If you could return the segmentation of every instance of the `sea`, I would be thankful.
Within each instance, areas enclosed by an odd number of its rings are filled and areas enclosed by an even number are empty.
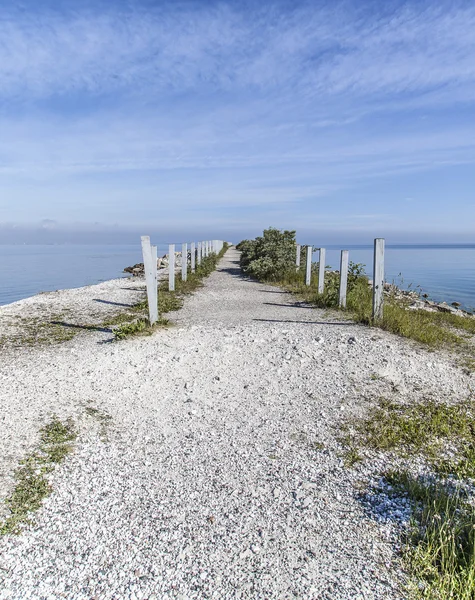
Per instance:
[[[124,267],[142,262],[140,244],[134,245],[0,245],[0,306],[46,291],[79,287],[98,283],[110,279],[129,276],[123,273]],[[385,280],[405,289],[413,289],[426,294],[434,301],[458,302],[467,310],[475,310],[475,244],[387,245],[385,256]],[[326,249],[326,264],[335,269],[339,268],[340,250],[345,249],[349,250],[350,261],[363,264],[368,275],[372,277],[373,246],[367,245],[344,246],[328,245]],[[158,246],[159,257],[167,252],[167,246]],[[314,255],[314,260],[318,260],[318,250]]]

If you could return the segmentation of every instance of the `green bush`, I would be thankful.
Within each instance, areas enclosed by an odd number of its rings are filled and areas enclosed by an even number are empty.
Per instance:
[[[277,281],[281,280],[284,273],[295,267],[296,249],[295,231],[280,230],[271,227],[263,231],[263,235],[258,237],[254,240],[243,240],[236,246],[241,252],[240,264],[243,271],[251,276],[261,280],[272,281]]]

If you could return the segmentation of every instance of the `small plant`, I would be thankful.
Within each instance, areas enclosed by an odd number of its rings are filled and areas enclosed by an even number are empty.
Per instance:
[[[151,335],[156,328],[168,326],[169,322],[167,319],[161,318],[151,327],[148,319],[142,318],[144,319],[138,319],[132,322],[121,325],[118,328],[114,329],[114,335],[116,340],[122,340],[131,335]]]
[[[381,398],[378,405],[363,419],[352,424],[356,434],[352,442],[360,446],[364,446],[383,451],[394,451],[405,456],[411,455],[415,453],[422,453],[430,460],[439,460],[444,447],[450,446],[452,450],[457,449],[460,457],[464,457],[467,450],[475,444],[475,433],[473,408],[470,400],[452,405],[429,400],[419,403],[408,405],[404,405]]]
[[[40,430],[40,443],[38,449],[24,459],[15,473],[16,483],[12,493],[5,501],[9,514],[5,521],[0,524],[0,535],[15,534],[20,533],[22,525],[29,522],[29,514],[40,507],[45,497],[51,493],[51,486],[46,476],[53,471],[56,464],[60,464],[73,448],[73,443],[77,436],[75,429],[71,420],[62,422],[55,415],[51,421]]]
[[[406,472],[394,472],[386,474],[386,480],[395,488],[393,493],[406,496],[411,501],[412,515],[410,527],[406,536],[403,553],[411,572],[412,578],[409,584],[409,591],[413,599],[472,600],[475,596],[475,509],[460,489],[454,489],[440,481],[432,479],[417,478]]]
[[[360,453],[356,447],[352,446],[348,447],[343,455],[344,466],[348,468],[352,467],[358,462],[362,461],[362,457]]]

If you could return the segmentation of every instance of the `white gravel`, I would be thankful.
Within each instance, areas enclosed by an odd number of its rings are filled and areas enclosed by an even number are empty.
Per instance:
[[[23,535],[0,540],[0,599],[247,598],[397,599],[404,579],[395,550],[397,525],[408,518],[407,507],[392,504],[377,495],[370,501],[359,498],[359,483],[382,470],[378,461],[353,469],[344,468],[337,439],[343,419],[361,413],[380,395],[410,402],[429,396],[456,400],[466,397],[470,379],[445,356],[424,351],[416,345],[380,331],[325,317],[325,312],[299,305],[291,295],[238,276],[237,252],[231,249],[206,284],[175,316],[176,326],[147,337],[104,344],[111,334],[90,331],[58,346],[4,351],[0,372],[2,494],[8,493],[15,463],[35,442],[38,429],[53,411],[61,417],[74,416],[82,431],[76,451],[52,476],[54,491]],[[84,413],[88,404],[112,416],[106,441],[102,440],[91,418]]]

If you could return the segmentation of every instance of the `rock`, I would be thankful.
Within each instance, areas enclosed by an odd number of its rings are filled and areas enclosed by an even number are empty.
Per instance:
[[[425,310],[426,306],[426,304],[422,301],[415,301],[411,303],[407,308],[411,310]]]
[[[140,272],[144,272],[144,267],[143,263],[139,263],[125,268],[124,268],[123,272],[126,272],[134,274]]]
[[[456,308],[453,307],[448,305],[446,302],[442,302],[442,303],[437,304],[437,309],[441,312],[455,313],[458,312]]]

